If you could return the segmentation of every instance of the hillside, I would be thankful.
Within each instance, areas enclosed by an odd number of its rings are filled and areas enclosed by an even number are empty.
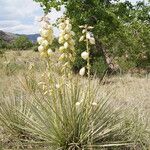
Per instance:
[[[14,40],[14,39],[18,37],[18,35],[11,33],[2,31],[1,29],[0,32],[0,38],[6,42],[10,42]]]
[[[0,31],[0,39],[4,40],[6,42],[10,43],[11,42],[16,38],[20,36],[26,36],[29,40],[33,42],[33,43],[37,41],[36,40],[39,35],[40,34],[28,34],[30,35],[22,34],[16,34],[2,31],[1,29]]]

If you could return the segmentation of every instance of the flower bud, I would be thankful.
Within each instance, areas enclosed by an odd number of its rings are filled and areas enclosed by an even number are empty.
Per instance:
[[[81,36],[79,40],[79,42],[83,41],[85,37],[86,36]]]
[[[79,74],[82,76],[84,76],[85,72],[85,67],[84,67],[80,69]]]
[[[88,29],[93,29],[95,27],[89,26],[88,25]]]
[[[85,60],[89,58],[89,53],[85,51],[81,53],[81,57]]]
[[[82,31],[83,34],[87,32],[86,31],[84,28]]]

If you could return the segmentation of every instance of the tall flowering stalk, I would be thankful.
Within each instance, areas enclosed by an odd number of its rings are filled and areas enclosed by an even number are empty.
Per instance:
[[[87,61],[87,66],[85,67],[82,67],[79,72],[80,75],[83,76],[84,76],[85,72],[86,72],[86,68],[87,68],[88,82],[89,83],[88,90],[88,101],[90,101],[91,97],[91,93],[90,88],[91,88],[90,84],[91,86],[90,79],[90,68],[91,70],[90,61],[90,45],[91,45],[95,44],[95,40],[93,36],[92,32],[89,31],[94,28],[92,26],[84,25],[85,26],[80,26],[81,30],[82,28],[82,34],[84,34],[80,37],[79,42],[80,42],[84,41],[86,44],[86,49],[85,51],[81,53],[81,57],[85,60]],[[91,133],[92,132],[95,130],[93,128],[94,122],[92,118],[89,118],[90,122]],[[93,142],[93,136],[91,136],[88,140],[89,144],[92,144]],[[92,105],[95,106],[98,104],[95,102],[93,102]],[[93,150],[92,148],[89,150]]]
[[[53,52],[49,47],[52,43],[54,38],[52,26],[49,21],[49,18],[46,16],[45,15],[42,19],[41,24],[40,34],[41,36],[37,38],[37,42],[41,45],[38,47],[38,51],[39,51],[41,56],[43,57],[47,57],[52,55],[53,53]]]
[[[72,30],[72,26],[70,22],[69,18],[64,17],[60,19],[59,22],[60,35],[59,36],[59,44],[63,45],[59,48],[59,50],[61,54],[61,57],[60,55],[59,60],[63,62],[63,66],[62,71],[63,72],[68,74],[71,70],[71,64],[73,63],[74,59],[75,51],[74,53],[75,47],[75,40],[74,42],[73,37],[75,34]]]
[[[83,35],[80,37],[79,42],[80,42],[84,41],[86,44],[86,51],[82,52],[81,55],[82,58],[87,61],[87,66],[85,67],[82,67],[79,72],[80,75],[83,76],[84,76],[85,72],[86,72],[86,68],[87,68],[88,72],[87,73],[89,79],[90,77],[90,67],[91,69],[90,62],[90,45],[94,45],[95,44],[95,40],[93,36],[92,32],[89,31],[94,28],[92,26],[84,25],[85,26],[80,26],[81,29],[83,29],[82,32]]]

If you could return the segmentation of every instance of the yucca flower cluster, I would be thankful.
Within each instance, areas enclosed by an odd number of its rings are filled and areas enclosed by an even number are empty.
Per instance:
[[[52,26],[49,21],[49,18],[46,16],[42,18],[41,25],[40,33],[41,37],[39,37],[38,36],[37,41],[40,45],[38,48],[38,52],[39,51],[41,56],[43,57],[47,57],[52,55],[53,53],[52,49],[49,48],[49,47],[52,43],[54,38]]]
[[[64,64],[62,70],[63,71],[67,69],[71,69],[71,64],[74,60],[74,56],[75,52],[74,53],[75,47],[75,40],[74,42],[73,37],[75,34],[72,30],[72,26],[70,22],[69,18],[66,18],[64,17],[60,19],[59,22],[60,35],[59,36],[59,44],[63,45],[59,48],[59,50],[61,54],[61,57],[60,55],[59,60],[63,62]]]
[[[83,35],[80,37],[79,42],[83,42],[82,41],[86,42],[86,51],[82,52],[81,55],[82,58],[87,61],[87,65],[86,67],[82,67],[79,72],[80,75],[83,76],[85,75],[86,69],[87,67],[88,73],[87,73],[89,77],[90,75],[90,50],[89,45],[94,45],[95,43],[95,39],[91,31],[90,33],[90,30],[94,28],[91,26],[85,25],[83,26],[79,26],[82,30],[83,28],[82,33]]]

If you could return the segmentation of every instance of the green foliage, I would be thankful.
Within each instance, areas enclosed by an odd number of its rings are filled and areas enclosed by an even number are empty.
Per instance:
[[[93,32],[97,41],[97,43],[101,43],[102,47],[98,47],[92,49],[97,52],[96,57],[98,57],[97,60],[101,56],[105,62],[105,55],[102,54],[102,48],[103,47],[106,47],[113,58],[121,58],[127,54],[129,56],[127,62],[126,60],[126,65],[129,66],[128,62],[134,63],[136,67],[142,67],[146,68],[149,64],[150,42],[149,43],[150,33],[150,24],[149,20],[150,16],[149,12],[150,10],[150,5],[143,2],[138,2],[134,5],[128,1],[124,2],[118,1],[114,3],[110,1],[88,0],[83,1],[77,0],[78,1],[72,0],[62,0],[57,3],[57,0],[50,1],[46,0],[36,0],[36,2],[42,3],[41,7],[50,11],[52,7],[57,8],[64,4],[66,8],[66,15],[72,20],[73,28],[77,36],[76,38],[79,39],[80,33],[79,25],[87,24],[93,26],[94,26]],[[81,63],[78,58],[75,62],[74,66],[80,66]],[[77,44],[77,50],[82,51],[82,46]],[[121,68],[123,66],[117,62],[120,68],[125,71],[127,67]],[[93,61],[95,60],[95,56],[92,57]],[[77,57],[80,57],[80,54],[78,53]],[[55,3],[57,5],[52,5]],[[92,66],[95,68],[97,67]],[[76,63],[79,62],[79,64]],[[144,61],[143,59],[144,56]]]
[[[0,49],[3,49],[7,47],[7,46],[6,42],[2,39],[0,37]]]
[[[31,48],[33,45],[31,41],[30,42],[26,36],[18,36],[20,37],[16,38],[12,45],[13,45],[13,47],[17,49],[24,50]]]

